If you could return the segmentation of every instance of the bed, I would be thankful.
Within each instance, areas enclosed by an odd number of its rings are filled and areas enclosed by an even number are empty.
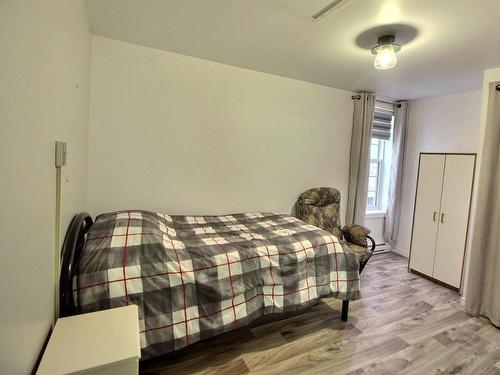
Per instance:
[[[213,216],[173,216],[145,211],[121,211],[99,215],[94,224],[88,214],[77,215],[69,227],[63,247],[60,293],[61,316],[96,311],[131,304],[138,304],[141,348],[143,359],[169,353],[194,343],[246,325],[262,316],[295,311],[316,303],[320,298],[332,296],[347,301],[359,298],[359,264],[354,254],[331,234],[288,215],[272,213],[253,213]],[[341,313],[347,319],[347,302]]]

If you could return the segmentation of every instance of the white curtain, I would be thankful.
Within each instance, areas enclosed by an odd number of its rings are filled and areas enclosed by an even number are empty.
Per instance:
[[[395,106],[395,114],[393,128],[393,134],[392,155],[388,198],[387,211],[384,229],[384,240],[392,245],[397,236],[400,211],[402,183],[407,130],[409,113],[409,103],[402,102]]]
[[[490,83],[487,116],[482,150],[481,151],[477,190],[476,212],[474,218],[471,234],[471,243],[470,262],[465,297],[465,309],[468,313],[485,316],[496,326],[500,327],[500,243],[499,239],[500,229],[500,99],[500,92],[495,88],[500,86],[500,82]]]
[[[373,123],[375,104],[375,95],[364,93],[360,93],[359,99],[355,99],[354,104],[353,125],[351,141],[348,195],[346,217],[346,224],[350,224],[355,223],[363,225],[365,224],[369,165],[369,157],[372,127]]]

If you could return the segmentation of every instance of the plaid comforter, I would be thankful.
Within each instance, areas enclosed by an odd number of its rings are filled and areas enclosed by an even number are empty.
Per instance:
[[[100,215],[90,229],[78,268],[78,275],[74,280],[74,292],[75,300],[81,312],[90,312],[134,303],[139,306],[140,337],[143,359],[177,350],[190,344],[242,326],[266,314],[291,311],[315,303],[320,297],[331,296],[341,299],[359,299],[359,265],[353,253],[348,250],[331,234],[287,215],[270,213],[239,214],[220,216],[171,216],[143,211],[124,211]]]

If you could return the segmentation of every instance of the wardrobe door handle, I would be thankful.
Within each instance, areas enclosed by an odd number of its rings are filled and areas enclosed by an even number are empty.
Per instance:
[[[435,211],[434,210],[433,217],[433,221],[436,222],[436,216],[437,212]]]
[[[446,214],[442,213],[441,216],[441,221],[440,219],[441,223],[445,224],[444,223],[444,215]]]

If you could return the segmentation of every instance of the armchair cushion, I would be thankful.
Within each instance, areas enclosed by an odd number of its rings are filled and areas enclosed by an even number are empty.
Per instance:
[[[299,205],[297,208],[298,218],[307,223],[308,224],[321,228],[331,233],[340,240],[342,240],[342,233],[338,227],[336,218],[339,216],[338,207],[337,205],[330,205],[322,207],[318,207],[310,205]]]
[[[337,189],[329,187],[321,187],[317,188],[312,188],[303,193],[299,196],[298,201],[299,205],[309,205],[319,207],[321,207],[333,204],[340,205],[340,193]]]
[[[367,262],[368,260],[372,255],[373,254],[371,250],[367,249],[367,248],[353,243],[347,242],[347,246],[348,246],[350,250],[352,250],[355,254],[360,263],[361,264]]]
[[[342,234],[343,234],[346,241],[366,248],[368,246],[367,241],[367,235],[371,233],[369,229],[361,225],[355,224],[349,224],[344,226],[342,230]]]
[[[318,227],[330,232],[340,240],[342,240],[342,233],[340,229],[340,193],[336,188],[321,187],[310,189],[300,195],[297,202],[296,210],[298,218],[307,223]]]

